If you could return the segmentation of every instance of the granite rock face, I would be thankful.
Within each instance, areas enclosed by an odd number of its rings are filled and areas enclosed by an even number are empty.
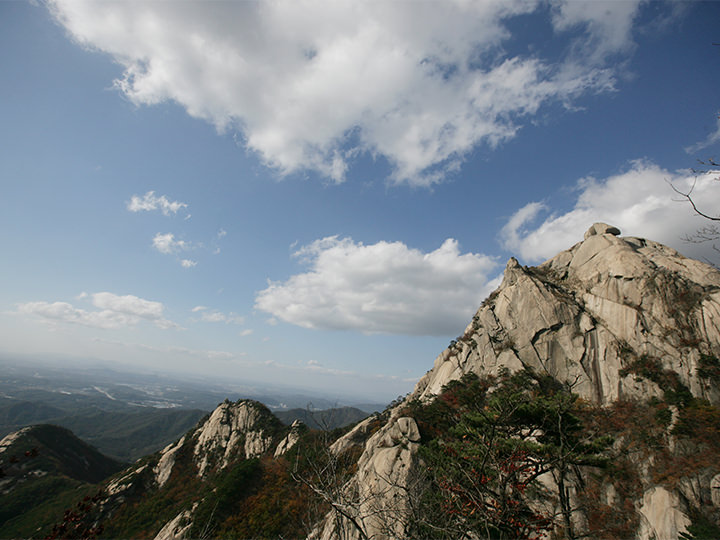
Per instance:
[[[396,416],[367,440],[364,451],[357,464],[357,473],[346,487],[343,511],[350,515],[357,525],[341,520],[339,525],[336,515],[329,514],[311,534],[310,538],[332,539],[340,537],[346,538],[362,538],[358,531],[358,527],[367,533],[369,538],[404,538],[404,517],[406,513],[406,487],[411,481],[413,462],[420,440],[420,434],[414,418]],[[358,434],[350,432],[333,446],[333,450],[337,452],[343,451],[353,444],[352,439]],[[361,423],[358,427],[362,430],[368,423]]]
[[[267,451],[272,443],[272,437],[265,434],[262,427],[262,410],[257,403],[249,400],[242,400],[235,403],[226,400],[216,408],[206,422],[196,430],[194,452],[200,475],[204,475],[210,466],[214,465],[221,469],[227,466],[231,457],[236,456],[247,459],[258,456]],[[216,463],[211,463],[216,455],[220,457]]]
[[[148,497],[156,497],[161,501],[165,493],[182,491],[185,484],[190,484],[202,492],[202,486],[212,486],[233,466],[241,461],[263,456],[271,456],[274,448],[279,446],[281,435],[285,435],[283,441],[285,452],[297,441],[298,425],[285,434],[281,423],[263,404],[250,400],[240,400],[236,402],[225,400],[209,415],[176,442],[170,444],[158,453],[143,458],[127,469],[109,480],[103,488],[104,495],[98,505],[96,518],[99,523],[112,521],[114,516]],[[155,538],[164,540],[185,538],[193,527],[196,511],[203,499],[193,496],[173,508],[176,512],[171,519],[167,517],[157,523]]]
[[[417,385],[414,395],[428,396],[438,393],[442,386],[468,372],[492,373],[503,367],[517,369],[526,366],[564,381],[576,381],[574,390],[583,397],[602,405],[623,398],[644,398],[660,389],[637,383],[629,376],[622,377],[619,372],[629,357],[650,357],[660,359],[663,367],[677,372],[693,393],[716,403],[720,397],[715,389],[708,387],[696,376],[700,354],[715,355],[720,349],[720,272],[702,262],[686,258],[670,248],[644,239],[619,237],[617,228],[595,223],[586,234],[585,240],[535,268],[522,267],[514,258],[507,263],[502,284],[479,309],[462,337],[438,357],[433,368]]]
[[[161,487],[166,483],[169,478],[175,463],[175,457],[177,453],[182,447],[185,441],[185,435],[180,440],[165,447],[160,453],[160,457],[156,465],[153,470],[159,487]]]
[[[536,267],[523,267],[513,258],[507,264],[501,286],[484,301],[463,333],[436,360],[432,369],[421,379],[407,399],[431,400],[449,382],[472,372],[482,376],[527,368],[571,384],[574,392],[590,402],[604,406],[620,400],[645,400],[663,393],[658,384],[622,371],[638,359],[652,359],[661,369],[673,371],[693,395],[717,405],[720,401],[719,389],[698,375],[702,355],[720,358],[720,272],[705,263],[683,257],[673,249],[645,239],[621,236],[617,228],[597,222],[586,233],[583,241]],[[404,403],[392,410],[387,424],[367,440],[356,473],[347,488],[369,496],[354,508],[356,522],[362,525],[366,537],[378,539],[402,536],[402,519],[390,512],[402,513],[411,468],[416,459],[416,430],[411,419],[398,417]],[[650,484],[635,505],[643,520],[637,538],[676,538],[690,523],[684,502],[696,497],[691,488],[672,491]],[[335,533],[330,515],[314,535],[329,540]],[[353,431],[335,443],[337,448],[347,448],[353,436]],[[716,475],[694,493],[710,492],[710,483],[720,484]],[[362,538],[356,527],[345,526],[350,538]],[[396,522],[397,531],[386,524]]]
[[[251,400],[241,400],[234,402],[226,400],[217,407],[206,420],[201,422],[196,428],[178,441],[162,450],[153,471],[158,487],[162,488],[170,477],[178,453],[186,445],[191,445],[193,460],[197,468],[197,475],[201,478],[207,477],[211,472],[217,473],[239,460],[254,458],[267,453],[273,445],[274,435],[268,424],[268,415],[272,415],[263,405]],[[194,508],[184,510],[172,520],[166,523],[155,538],[161,540],[185,538],[192,525]],[[292,429],[285,441],[285,452],[293,445],[293,433]],[[280,422],[273,417],[275,424]]]
[[[290,431],[278,444],[274,453],[273,457],[278,458],[286,453],[296,445],[300,438],[303,424],[299,420],[295,420],[291,426]]]

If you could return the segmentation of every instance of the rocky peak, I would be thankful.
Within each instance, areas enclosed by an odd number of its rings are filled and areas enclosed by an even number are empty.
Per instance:
[[[226,400],[213,411],[210,416],[194,433],[194,452],[198,465],[199,473],[202,477],[210,467],[224,468],[233,456],[247,459],[261,455],[269,449],[273,441],[273,434],[269,427],[279,422],[262,404],[249,400],[240,400],[234,403]]]
[[[604,223],[599,222],[594,224],[584,233],[584,239],[587,240],[590,236],[608,234],[615,236],[619,236],[621,232],[618,228]]]
[[[637,383],[630,374],[620,374],[640,358],[656,358],[662,368],[678,372],[684,384],[694,392],[715,402],[720,396],[706,388],[696,374],[702,355],[717,356],[720,352],[720,273],[707,264],[684,257],[670,248],[648,240],[620,236],[618,228],[597,222],[586,233],[583,241],[536,267],[523,267],[513,258],[507,264],[502,284],[483,304],[462,336],[437,358],[434,367],[417,385],[414,396],[426,397],[437,394],[444,385],[468,372],[482,374],[495,373],[502,368],[514,370],[528,367],[561,380],[574,382],[576,392],[587,399],[600,403],[608,403],[622,397],[637,397],[660,392],[650,382]]]

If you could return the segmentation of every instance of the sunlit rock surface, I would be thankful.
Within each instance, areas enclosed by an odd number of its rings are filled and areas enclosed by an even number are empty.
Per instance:
[[[300,430],[303,423],[296,419],[291,426],[290,431],[286,437],[281,440],[278,444],[274,453],[274,457],[277,458],[283,455],[291,449],[293,448],[300,438]]]
[[[183,445],[185,441],[185,435],[180,440],[165,447],[161,452],[161,456],[157,464],[153,470],[156,476],[156,480],[160,488],[166,483],[170,476],[175,460],[175,456],[178,451]]]
[[[247,400],[243,400],[236,403],[226,401],[217,407],[206,422],[196,431],[196,442],[194,448],[194,454],[196,458],[200,475],[205,474],[214,456],[219,456],[219,463],[214,464],[221,469],[229,464],[230,457],[242,451],[242,457],[249,458],[257,456],[265,452],[270,446],[272,442],[272,437],[266,435],[259,424],[262,417],[261,411],[257,403]]]
[[[720,273],[705,263],[684,257],[670,248],[649,240],[619,237],[617,228],[596,223],[586,234],[585,240],[535,268],[522,267],[514,258],[508,262],[501,285],[477,312],[461,339],[437,358],[433,369],[420,380],[413,394],[425,397],[437,394],[444,385],[468,372],[482,374],[495,373],[501,368],[518,369],[524,365],[575,385],[573,390],[584,398],[605,405],[620,398],[647,398],[649,393],[660,391],[618,374],[625,358],[647,356],[660,359],[664,368],[675,371],[693,392],[716,403],[720,397],[715,389],[706,388],[696,374],[700,353],[714,354],[720,347]]]

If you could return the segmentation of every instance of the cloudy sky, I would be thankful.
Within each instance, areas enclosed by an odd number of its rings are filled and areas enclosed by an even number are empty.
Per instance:
[[[705,224],[671,189],[693,190],[697,201],[710,214],[720,206],[720,188],[711,176],[693,173],[699,162],[720,154],[720,89],[719,3],[614,1],[346,2],[342,1],[214,2],[107,2],[54,0],[46,2],[0,2],[0,356],[110,361],[167,373],[200,372],[259,382],[270,381],[347,396],[389,399],[408,392],[445,346],[463,330],[482,300],[495,287],[508,256],[533,265],[576,243],[593,221],[608,221],[627,234],[660,240],[691,256],[713,258],[712,245],[685,243],[682,238]]]

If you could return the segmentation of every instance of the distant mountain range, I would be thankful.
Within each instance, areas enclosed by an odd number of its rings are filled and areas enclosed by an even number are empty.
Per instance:
[[[0,538],[40,535],[73,536],[73,528],[98,499],[101,481],[144,456],[151,455],[184,435],[223,400],[221,389],[183,388],[176,384],[156,384],[141,379],[122,384],[102,373],[86,378],[61,372],[9,370],[0,376],[0,477]],[[299,420],[314,428],[332,429],[353,424],[369,414],[354,407],[337,407],[330,410],[299,408],[276,411],[277,416],[287,425]],[[326,404],[330,401],[300,395],[267,400],[276,404],[316,402]],[[206,410],[185,407],[189,404],[209,405]],[[83,529],[83,534],[94,531],[91,527]],[[274,422],[281,430],[282,423],[276,418]]]
[[[297,408],[286,411],[275,411],[274,414],[286,425],[290,425],[297,420],[314,429],[329,430],[354,424],[368,417],[369,413],[354,407],[341,407],[317,411]]]
[[[134,461],[136,457],[147,456],[184,434],[208,413],[197,410],[176,410],[144,408],[130,412],[111,412],[90,408],[72,416],[56,417],[64,410],[41,403],[11,401],[0,407],[0,419],[4,425],[39,422],[51,417],[63,425],[40,424],[23,427],[6,435],[0,442],[0,538],[26,536],[36,529],[52,536],[52,526],[56,525],[55,534],[72,536],[72,520],[79,519],[99,496],[98,483],[124,468],[127,461]],[[257,402],[248,402],[256,404],[267,418],[263,422],[277,432],[298,420],[311,428],[330,430],[347,426],[367,417],[367,413],[351,406],[319,411],[296,409],[272,413]],[[57,520],[63,513],[71,519]],[[68,428],[76,430],[79,437]]]
[[[227,385],[163,376],[131,373],[107,369],[75,368],[60,368],[44,365],[19,365],[0,361],[0,437],[29,425],[43,423],[64,426],[105,454],[121,461],[130,462],[159,450],[185,433],[201,418],[226,398],[251,397],[262,402],[289,422],[300,419],[315,427],[312,416],[318,417],[318,409],[338,409],[335,413],[323,415],[322,422],[334,428],[356,421],[371,412],[384,409],[384,404],[360,404],[367,413],[340,405],[334,400],[292,392],[281,393],[252,386]],[[312,402],[312,415],[306,414]]]
[[[68,404],[63,408],[41,402],[10,400],[4,400],[4,405],[0,400],[0,437],[26,426],[41,423],[66,427],[76,435],[94,446],[106,455],[123,462],[130,462],[159,449],[180,436],[197,423],[208,412],[196,409],[161,409],[149,407],[130,407],[110,411],[104,410],[87,400],[84,407],[73,410]],[[72,398],[73,404],[77,403],[77,398]]]

